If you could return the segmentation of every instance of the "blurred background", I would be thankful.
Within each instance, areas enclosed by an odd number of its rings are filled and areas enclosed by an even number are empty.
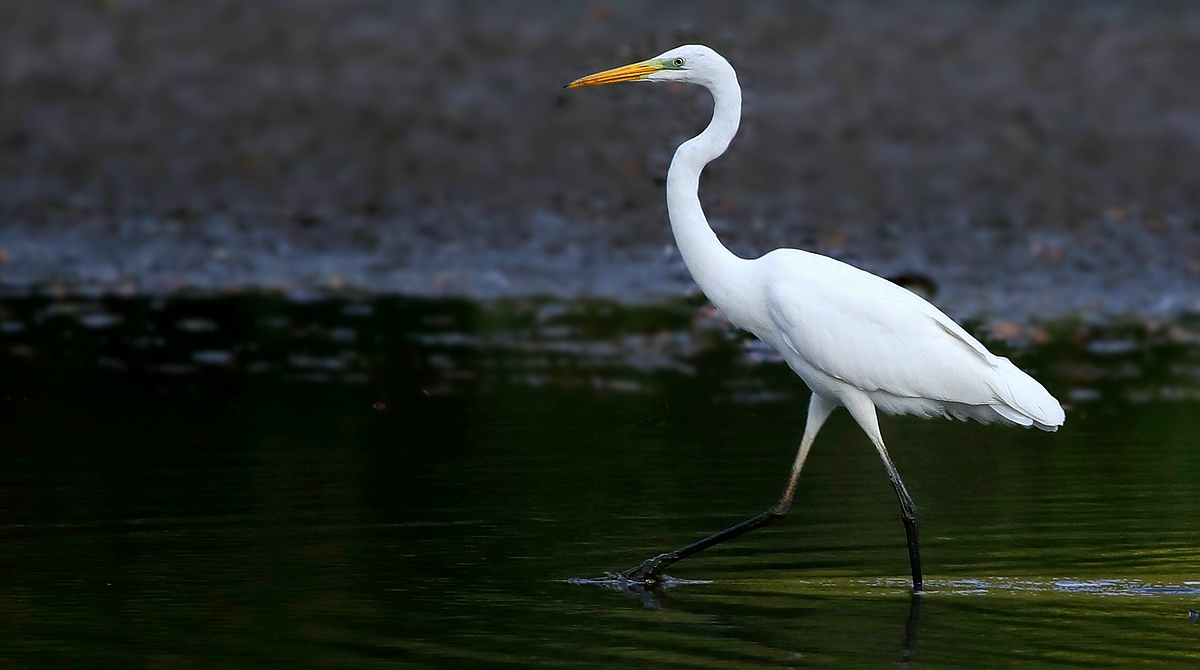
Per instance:
[[[706,124],[710,104],[703,90],[628,87],[563,92],[563,83],[596,70],[648,57],[680,43],[707,42],[733,61],[746,91],[745,122],[729,154],[706,171],[705,200],[722,239],[744,255],[794,245],[842,257],[884,274],[920,272],[945,289],[958,313],[1060,316],[1070,312],[1169,314],[1196,309],[1200,269],[1200,10],[1185,2],[830,3],[518,2],[395,2],[388,0],[164,3],[145,0],[7,3],[0,10],[0,204],[4,286],[144,294],[254,287],[285,291],[340,289],[436,296],[605,296],[637,301],[691,290],[666,227],[661,183],[675,146]]]
[[[898,662],[953,667],[1042,663],[1193,664],[1200,558],[1200,423],[1200,4],[1178,1],[605,2],[338,0],[6,0],[0,13],[0,666],[44,667],[46,660],[127,667],[442,665],[705,667]],[[729,152],[706,170],[701,198],[720,239],[744,257],[787,245],[830,254],[915,289],[1043,382],[1069,410],[1060,434],[886,418],[883,432],[920,508],[931,596],[918,608],[904,593],[907,565],[892,493],[865,438],[839,413],[821,436],[791,519],[678,571],[714,583],[640,600],[562,582],[623,568],[748,516],[774,500],[800,434],[808,392],[773,352],[724,321],[696,290],[673,245],[664,207],[664,176],[675,147],[707,124],[712,102],[700,88],[631,85],[566,91],[565,82],[688,43],[708,43],[733,62],[746,95],[742,127]]]

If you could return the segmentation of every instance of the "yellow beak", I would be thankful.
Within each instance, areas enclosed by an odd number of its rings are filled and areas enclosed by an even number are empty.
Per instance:
[[[645,78],[650,74],[662,69],[660,64],[646,61],[608,70],[580,78],[568,84],[566,88],[601,85],[640,80]]]

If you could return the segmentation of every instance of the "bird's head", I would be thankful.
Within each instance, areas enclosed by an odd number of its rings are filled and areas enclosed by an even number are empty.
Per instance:
[[[647,60],[583,77],[568,84],[567,88],[608,84],[630,81],[683,82],[710,86],[720,79],[733,73],[732,67],[721,55],[707,46],[699,45],[685,45],[670,50]]]

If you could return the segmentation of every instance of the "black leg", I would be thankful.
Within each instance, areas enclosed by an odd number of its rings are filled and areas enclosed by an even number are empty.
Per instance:
[[[869,397],[865,395],[844,398],[845,406],[874,444],[887,472],[900,503],[902,519],[905,527],[914,593],[921,593],[923,586],[923,582],[918,542],[916,505],[908,493],[892,460],[884,444],[879,428],[875,407]]]
[[[617,579],[646,584],[653,584],[660,581],[666,568],[675,563],[695,554],[783,518],[790,509],[803,465],[819,430],[837,404],[813,393],[809,408],[804,435],[786,487],[778,502],[766,511],[736,525],[674,551],[658,555],[644,561],[641,565],[616,575]]]
[[[923,586],[923,581],[919,550],[916,506],[906,489],[899,475],[886,450],[880,446],[879,450],[900,504],[902,520],[905,527],[914,593],[921,593]]]
[[[711,547],[781,519],[786,512],[775,511],[778,505],[756,516],[701,540],[674,551],[665,553],[646,560],[639,566],[618,574],[622,579],[639,582],[648,583],[658,582],[666,568],[677,562]]]

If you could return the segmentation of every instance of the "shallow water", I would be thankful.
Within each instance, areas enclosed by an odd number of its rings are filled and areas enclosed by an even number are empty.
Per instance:
[[[0,371],[8,381],[0,414],[0,656],[18,668],[51,664],[172,667],[247,666],[461,667],[466,666],[720,667],[906,665],[924,667],[1193,665],[1200,660],[1200,626],[1188,617],[1200,599],[1200,361],[1195,324],[1049,325],[994,343],[1070,402],[1067,426],[1058,433],[885,417],[883,431],[920,512],[927,593],[915,603],[909,595],[904,536],[891,488],[870,444],[844,413],[834,414],[810,458],[790,517],[672,568],[683,583],[653,597],[568,582],[626,568],[760,511],[777,497],[803,426],[806,390],[768,353],[730,332],[711,312],[690,303],[632,310],[602,303],[468,303],[310,300],[297,296],[164,301],[10,300],[0,304]]]

